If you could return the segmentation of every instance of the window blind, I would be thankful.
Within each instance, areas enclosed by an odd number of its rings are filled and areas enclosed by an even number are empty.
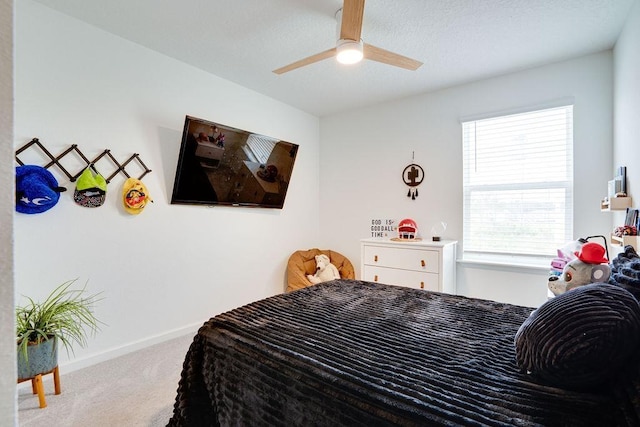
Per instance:
[[[463,122],[463,171],[464,217],[463,246],[465,255],[482,254],[538,256],[554,256],[557,249],[572,239],[573,175],[573,105],[564,106],[479,120]]]
[[[271,152],[275,146],[278,140],[255,134],[251,134],[248,138],[246,143],[254,157],[255,157],[256,161],[263,164],[267,162]]]

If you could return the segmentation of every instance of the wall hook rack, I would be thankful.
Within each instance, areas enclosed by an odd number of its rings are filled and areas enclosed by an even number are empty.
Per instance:
[[[91,166],[97,172],[95,164],[105,156],[115,165],[116,169],[108,176],[102,173],[105,179],[108,184],[118,173],[122,173],[128,178],[132,177],[125,169],[134,159],[143,170],[143,172],[137,179],[141,179],[151,171],[140,158],[139,154],[135,153],[122,163],[121,163],[112,155],[110,150],[106,149],[90,161],[78,147],[75,143],[55,157],[37,138],[33,138],[32,140],[15,151],[15,159],[19,165],[25,165],[18,156],[31,147],[36,147],[50,159],[49,163],[43,166],[46,170],[55,164],[67,177],[71,182],[75,182],[87,166]],[[60,160],[71,153],[73,153],[82,159],[87,165],[76,173],[72,174],[61,164]]]

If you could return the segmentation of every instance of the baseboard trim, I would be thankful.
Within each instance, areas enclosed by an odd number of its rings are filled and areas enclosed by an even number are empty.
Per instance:
[[[195,335],[198,329],[203,325],[204,321],[168,331],[163,333],[148,337],[86,357],[62,362],[60,364],[61,369],[66,373],[74,371],[116,358],[163,342],[189,334]]]

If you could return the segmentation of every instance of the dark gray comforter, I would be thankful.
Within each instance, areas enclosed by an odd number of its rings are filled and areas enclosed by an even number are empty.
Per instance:
[[[358,426],[398,425],[413,426],[450,425],[570,425],[575,426],[640,425],[639,380],[635,377],[595,392],[576,392],[538,384],[519,371],[515,361],[514,335],[533,308],[352,280],[337,280],[265,299],[214,317],[204,324],[195,337],[185,359],[170,426]]]

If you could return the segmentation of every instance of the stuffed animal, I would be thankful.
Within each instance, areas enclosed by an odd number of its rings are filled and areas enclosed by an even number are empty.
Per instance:
[[[315,255],[316,266],[317,264],[315,275],[307,275],[308,280],[313,284],[317,284],[319,283],[336,279],[340,279],[340,275],[338,270],[336,266],[331,263],[329,257],[323,254]]]
[[[580,251],[575,253],[577,257],[566,264],[560,277],[554,275],[548,278],[548,287],[555,296],[559,295],[577,287],[592,283],[608,282],[610,274],[610,268],[607,260],[604,256],[605,249],[601,245],[591,242],[583,245]]]

